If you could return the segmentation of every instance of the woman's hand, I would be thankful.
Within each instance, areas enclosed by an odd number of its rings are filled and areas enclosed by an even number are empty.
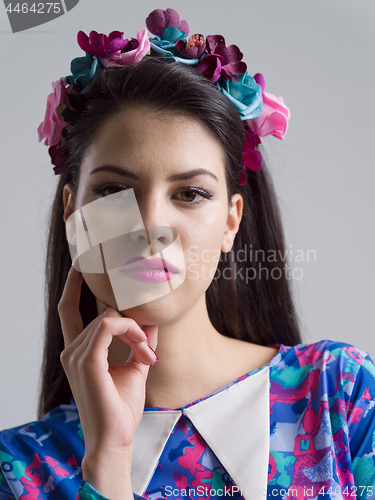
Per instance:
[[[147,326],[148,337],[134,320],[123,316],[116,310],[109,308],[97,317],[84,329],[79,309],[79,303],[83,276],[72,266],[69,272],[58,308],[64,337],[65,347],[60,357],[62,365],[67,376],[79,414],[85,441],[85,454],[82,464],[83,478],[102,494],[114,500],[118,498],[133,498],[131,490],[130,475],[133,437],[142,416],[145,400],[145,385],[150,365],[156,361],[156,357],[149,345],[155,349],[157,341],[157,326]],[[114,336],[118,337],[132,348],[130,356],[125,364],[109,366],[108,359],[108,349]]]

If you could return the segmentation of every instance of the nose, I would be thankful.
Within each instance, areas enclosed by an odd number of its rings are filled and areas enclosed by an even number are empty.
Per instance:
[[[177,236],[177,230],[168,225],[168,219],[166,215],[166,207],[163,207],[161,202],[153,197],[149,196],[145,203],[147,205],[142,207],[139,205],[141,215],[145,230],[132,231],[130,235],[132,242],[139,244],[148,245],[152,255],[161,251],[172,244]]]
[[[169,226],[145,226],[145,230],[140,230],[131,232],[130,237],[133,242],[138,244],[144,246],[148,245],[150,250],[150,255],[153,255],[163,250],[174,242],[177,236],[177,230]]]

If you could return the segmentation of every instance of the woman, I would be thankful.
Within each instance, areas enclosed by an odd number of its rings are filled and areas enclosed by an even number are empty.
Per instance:
[[[148,498],[193,496],[259,498],[372,497],[375,492],[375,469],[371,451],[375,427],[373,401],[375,395],[374,366],[367,353],[347,344],[328,341],[302,345],[290,290],[290,275],[283,259],[285,252],[279,211],[271,181],[259,150],[260,136],[271,134],[282,139],[290,115],[284,104],[265,92],[262,75],[249,76],[238,47],[226,47],[223,37],[187,36],[188,27],[172,9],[152,12],[146,22],[154,37],[150,42],[144,29],[131,41],[114,31],[106,38],[93,31],[88,38],[82,31],[77,38],[87,57],[72,61],[72,75],[55,83],[44,123],[39,127],[40,139],[46,138],[56,173],[61,175],[52,211],[47,263],[48,303],[43,381],[38,421],[0,433],[0,457],[3,475],[0,489],[4,498],[133,498],[133,494]]]

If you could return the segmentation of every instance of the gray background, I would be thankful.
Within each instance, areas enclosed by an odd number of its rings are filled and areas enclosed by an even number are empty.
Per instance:
[[[44,264],[47,216],[57,181],[52,170],[46,146],[38,143],[36,130],[44,115],[47,95],[51,92],[51,82],[70,73],[70,60],[84,54],[75,42],[78,30],[105,32],[120,30],[129,38],[145,25],[145,18],[155,8],[175,8],[190,25],[190,33],[223,34],[228,45],[235,43],[241,48],[250,74],[264,73],[267,92],[283,96],[292,113],[289,130],[284,142],[273,138],[264,141],[283,212],[287,244],[290,250],[300,250],[306,259],[307,250],[316,250],[316,261],[293,263],[302,269],[304,275],[294,283],[302,325],[303,341],[309,343],[328,338],[351,343],[375,356],[373,320],[374,294],[374,204],[373,189],[375,177],[373,156],[375,105],[374,92],[375,0],[271,0],[233,1],[213,0],[128,2],[116,0],[80,0],[79,4],[67,14],[49,23],[12,35],[4,7],[0,6],[1,116],[1,214],[2,240],[0,386],[0,429],[16,426],[35,419],[41,357],[44,314]]]

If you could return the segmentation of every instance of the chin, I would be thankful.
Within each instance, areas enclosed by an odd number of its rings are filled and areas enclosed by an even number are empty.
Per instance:
[[[182,313],[177,306],[178,305],[172,306],[170,298],[170,293],[166,295],[135,307],[119,311],[124,317],[128,317],[134,319],[139,325],[160,325],[170,323],[176,320]]]

